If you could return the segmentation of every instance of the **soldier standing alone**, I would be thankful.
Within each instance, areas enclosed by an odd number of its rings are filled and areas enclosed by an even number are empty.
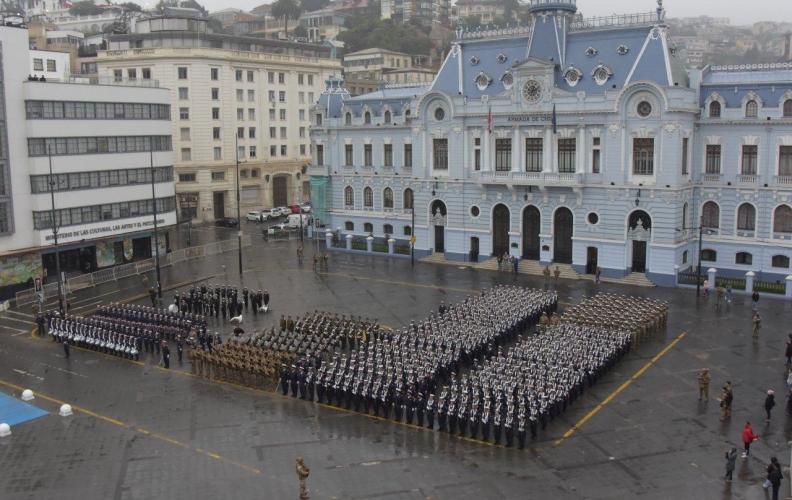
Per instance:
[[[701,401],[703,396],[705,399],[705,401],[708,401],[709,395],[709,385],[711,381],[711,376],[708,372],[708,368],[704,368],[698,375],[699,389],[699,396],[698,400]]]
[[[308,499],[309,497],[308,492],[307,494],[306,480],[309,475],[310,469],[305,465],[302,457],[298,457],[296,465],[296,472],[299,480],[300,490],[300,499]]]

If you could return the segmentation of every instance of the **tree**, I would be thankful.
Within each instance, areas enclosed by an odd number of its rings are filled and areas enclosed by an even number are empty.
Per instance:
[[[284,21],[284,32],[288,37],[288,21],[291,20],[297,21],[302,13],[302,9],[296,0],[276,0],[272,5],[271,13],[276,19]]]
[[[209,13],[207,9],[202,5],[195,0],[186,0],[181,3],[181,7],[188,8],[192,8],[200,11],[204,18],[208,18]]]
[[[430,40],[422,31],[408,24],[397,25],[390,19],[382,20],[378,19],[352,18],[346,24],[349,29],[339,34],[338,39],[344,42],[346,51],[348,53],[374,47],[415,55],[424,55],[429,54]]]
[[[329,5],[330,1],[328,0],[300,0],[300,6],[304,12],[311,12],[323,9]]]
[[[75,16],[87,16],[100,14],[102,11],[90,0],[84,0],[82,1],[75,2],[69,10],[70,15]]]
[[[138,4],[133,2],[125,2],[118,5],[122,6],[125,10],[137,12],[142,12],[143,8]]]
[[[519,0],[499,0],[498,4],[504,8],[504,17],[508,19],[513,17],[520,9],[521,5]]]
[[[307,38],[308,36],[308,30],[303,26],[298,24],[293,30],[293,36],[297,38]]]

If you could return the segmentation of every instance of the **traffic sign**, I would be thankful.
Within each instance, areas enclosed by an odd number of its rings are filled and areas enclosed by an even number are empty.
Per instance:
[[[414,244],[415,244],[417,240],[415,236],[412,236],[410,240],[411,243]]]

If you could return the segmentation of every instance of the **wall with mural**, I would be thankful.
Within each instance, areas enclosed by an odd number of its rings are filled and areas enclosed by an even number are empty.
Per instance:
[[[20,255],[0,258],[0,286],[5,286],[27,282],[31,278],[41,277],[43,274],[43,269],[40,253],[32,253]]]

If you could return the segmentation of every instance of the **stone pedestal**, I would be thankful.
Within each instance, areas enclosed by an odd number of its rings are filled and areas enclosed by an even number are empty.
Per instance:
[[[387,242],[388,244],[388,253],[391,255],[395,254],[394,253],[394,249],[395,239],[391,238],[389,238]]]
[[[746,273],[746,286],[745,288],[746,292],[751,293],[753,292],[753,287],[755,275],[754,271],[750,271]]]
[[[367,245],[367,252],[369,252],[369,253],[373,251],[372,248],[374,239],[372,236],[368,236],[366,239]]]
[[[353,237],[351,234],[347,234],[349,235],[346,235],[346,248],[347,250],[351,250],[352,248],[352,243]]]

